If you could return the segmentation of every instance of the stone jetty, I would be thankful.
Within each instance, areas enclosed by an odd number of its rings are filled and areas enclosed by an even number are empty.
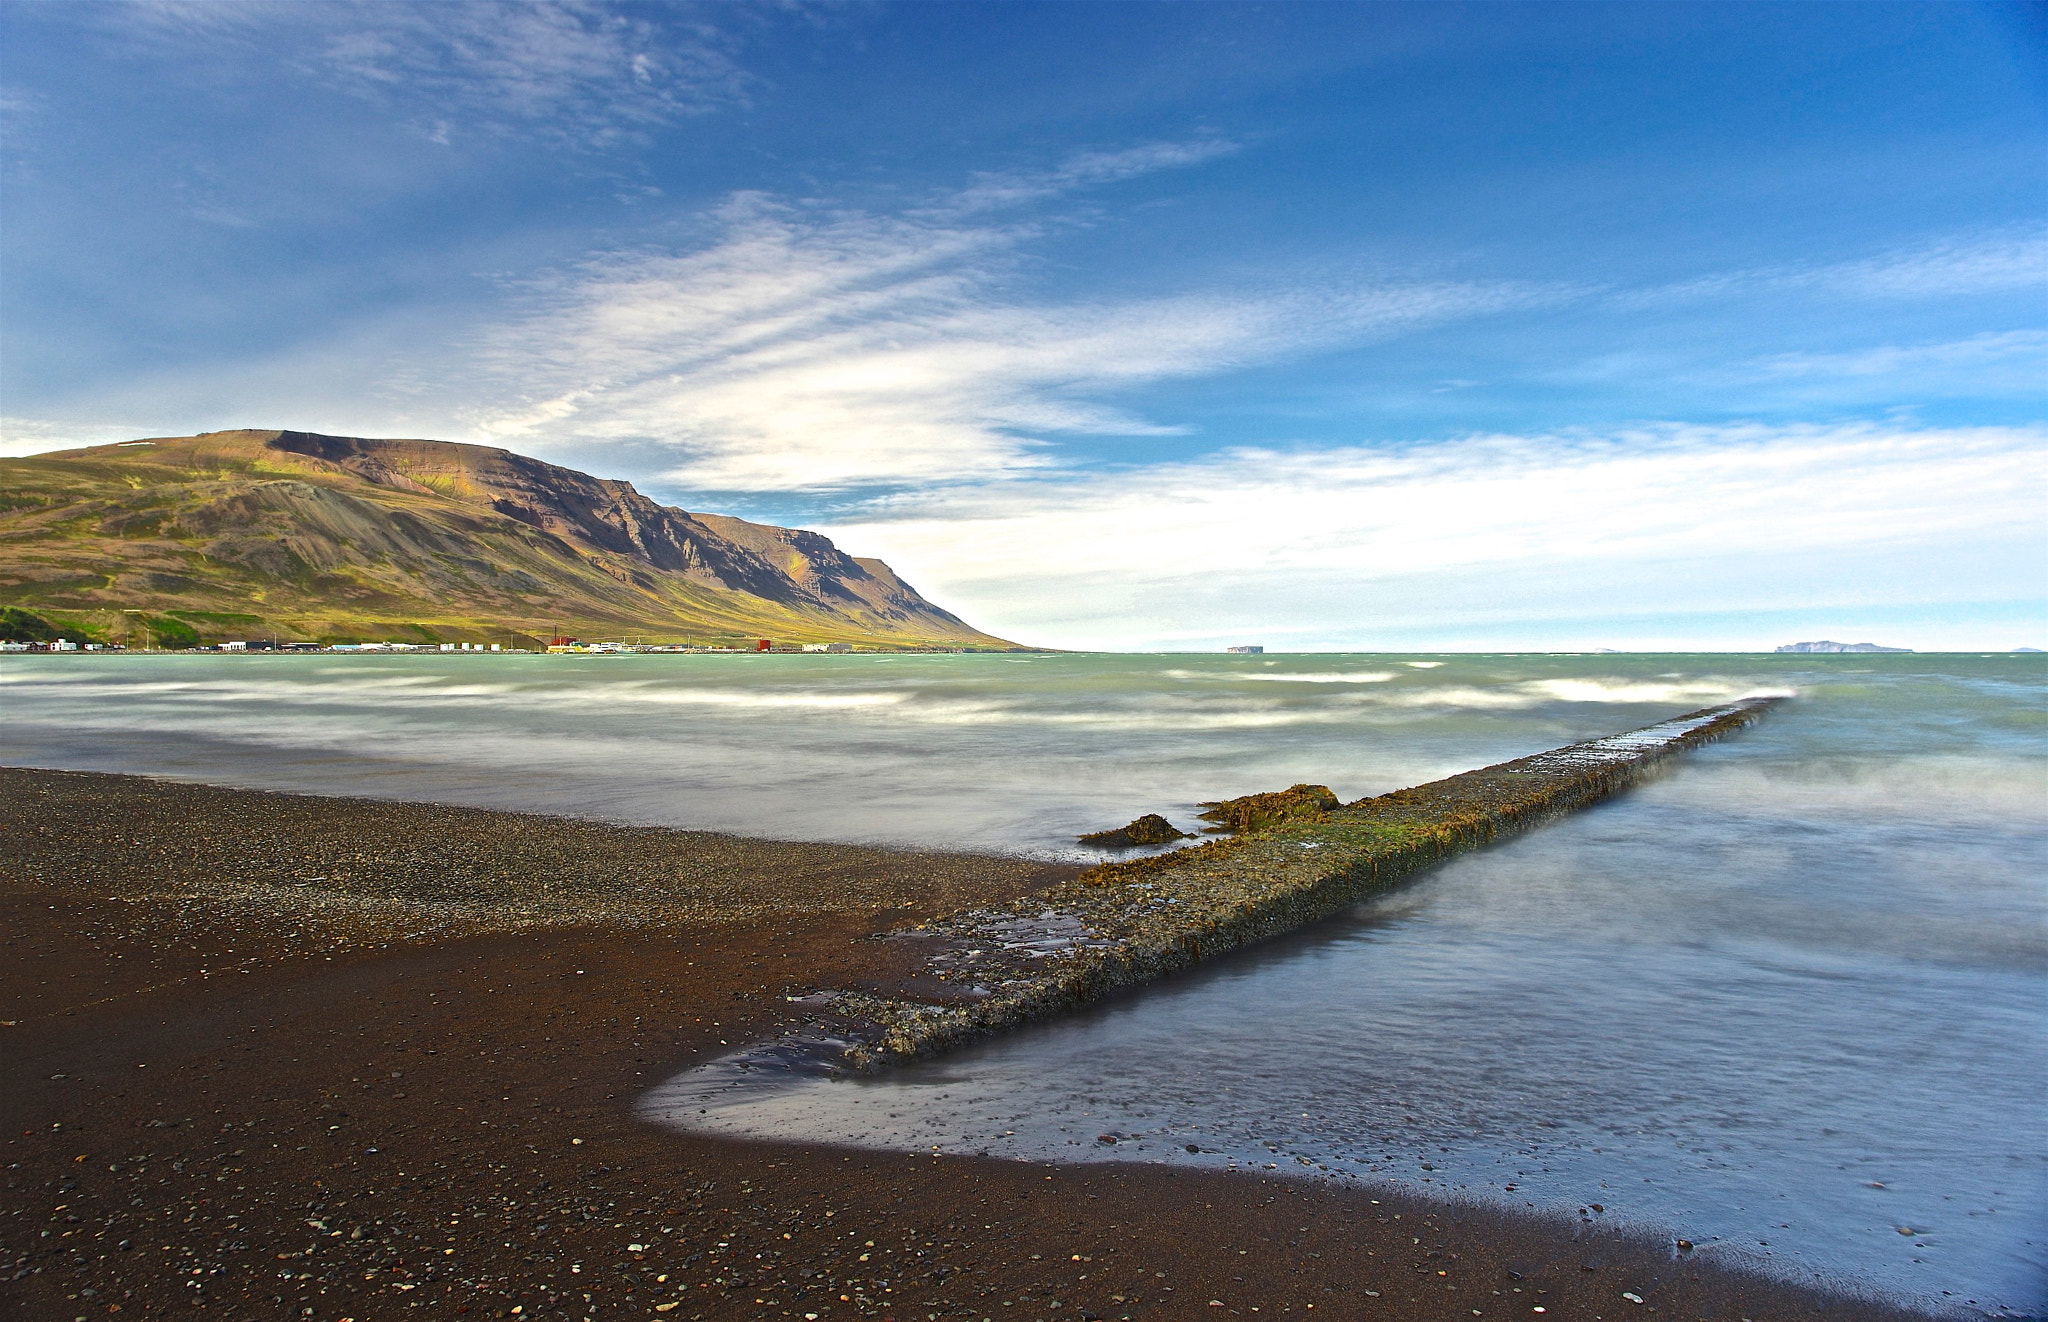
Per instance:
[[[1102,865],[1001,909],[970,912],[877,939],[908,944],[913,975],[874,990],[819,993],[802,999],[824,1010],[838,1066],[869,1070],[946,1050],[974,1039],[1057,1014],[1327,916],[1434,863],[1618,794],[1676,755],[1753,723],[1779,700],[1762,696],[1694,712],[1639,729],[1584,742],[1256,828],[1175,852]]]

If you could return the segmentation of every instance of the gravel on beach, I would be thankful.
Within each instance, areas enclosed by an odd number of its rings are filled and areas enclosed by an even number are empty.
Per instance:
[[[778,842],[416,804],[267,794],[128,777],[0,768],[0,1123],[0,1316],[36,1321],[145,1314],[255,1318],[960,1318],[1026,1320],[1282,1316],[1359,1318],[1906,1317],[1875,1302],[1746,1275],[1697,1251],[1583,1220],[1456,1205],[1310,1180],[1178,1171],[1135,1164],[1081,1169],[995,1160],[726,1141],[672,1133],[633,1119],[633,1099],[668,1074],[791,1025],[790,992],[816,986],[882,986],[913,971],[898,943],[872,939],[911,922],[1008,901],[1071,879],[1073,869],[1029,860]]]

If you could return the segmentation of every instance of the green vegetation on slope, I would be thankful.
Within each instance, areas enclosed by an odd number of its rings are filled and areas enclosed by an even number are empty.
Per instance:
[[[59,635],[58,629],[47,620],[33,613],[13,607],[0,607],[0,641],[36,643],[54,641]]]
[[[819,534],[689,513],[653,502],[631,487],[489,447],[430,441],[356,439],[277,431],[236,431],[132,442],[0,462],[0,600],[92,637],[141,645],[145,620],[159,646],[276,635],[283,640],[542,643],[553,635],[730,644],[747,640],[1014,649],[926,601],[880,561],[846,556]]]

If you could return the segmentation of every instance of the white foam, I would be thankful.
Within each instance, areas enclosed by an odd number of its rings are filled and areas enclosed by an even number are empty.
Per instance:
[[[1539,697],[1577,703],[1645,704],[1679,702],[1727,702],[1744,695],[1745,687],[1732,682],[1712,679],[1672,682],[1652,682],[1587,678],[1562,678],[1522,682],[1520,689]]]
[[[1159,672],[1162,677],[1182,681],[1193,681],[1223,684],[1252,682],[1335,684],[1360,684],[1381,683],[1397,678],[1393,672],[1383,671],[1343,672],[1291,672],[1269,673],[1208,672],[1182,669],[1169,669]]]

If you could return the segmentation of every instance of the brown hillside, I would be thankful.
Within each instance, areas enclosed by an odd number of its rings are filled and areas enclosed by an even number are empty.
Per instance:
[[[849,557],[819,534],[661,506],[624,481],[602,479],[496,448],[435,441],[344,438],[289,431],[242,430],[129,442],[0,462],[0,603],[76,621],[117,638],[135,609],[176,635],[181,621],[204,639],[276,633],[284,639],[534,640],[558,628],[585,638],[644,637],[651,641],[716,642],[748,637],[901,646],[1016,647],[979,631],[926,600],[879,560]]]

